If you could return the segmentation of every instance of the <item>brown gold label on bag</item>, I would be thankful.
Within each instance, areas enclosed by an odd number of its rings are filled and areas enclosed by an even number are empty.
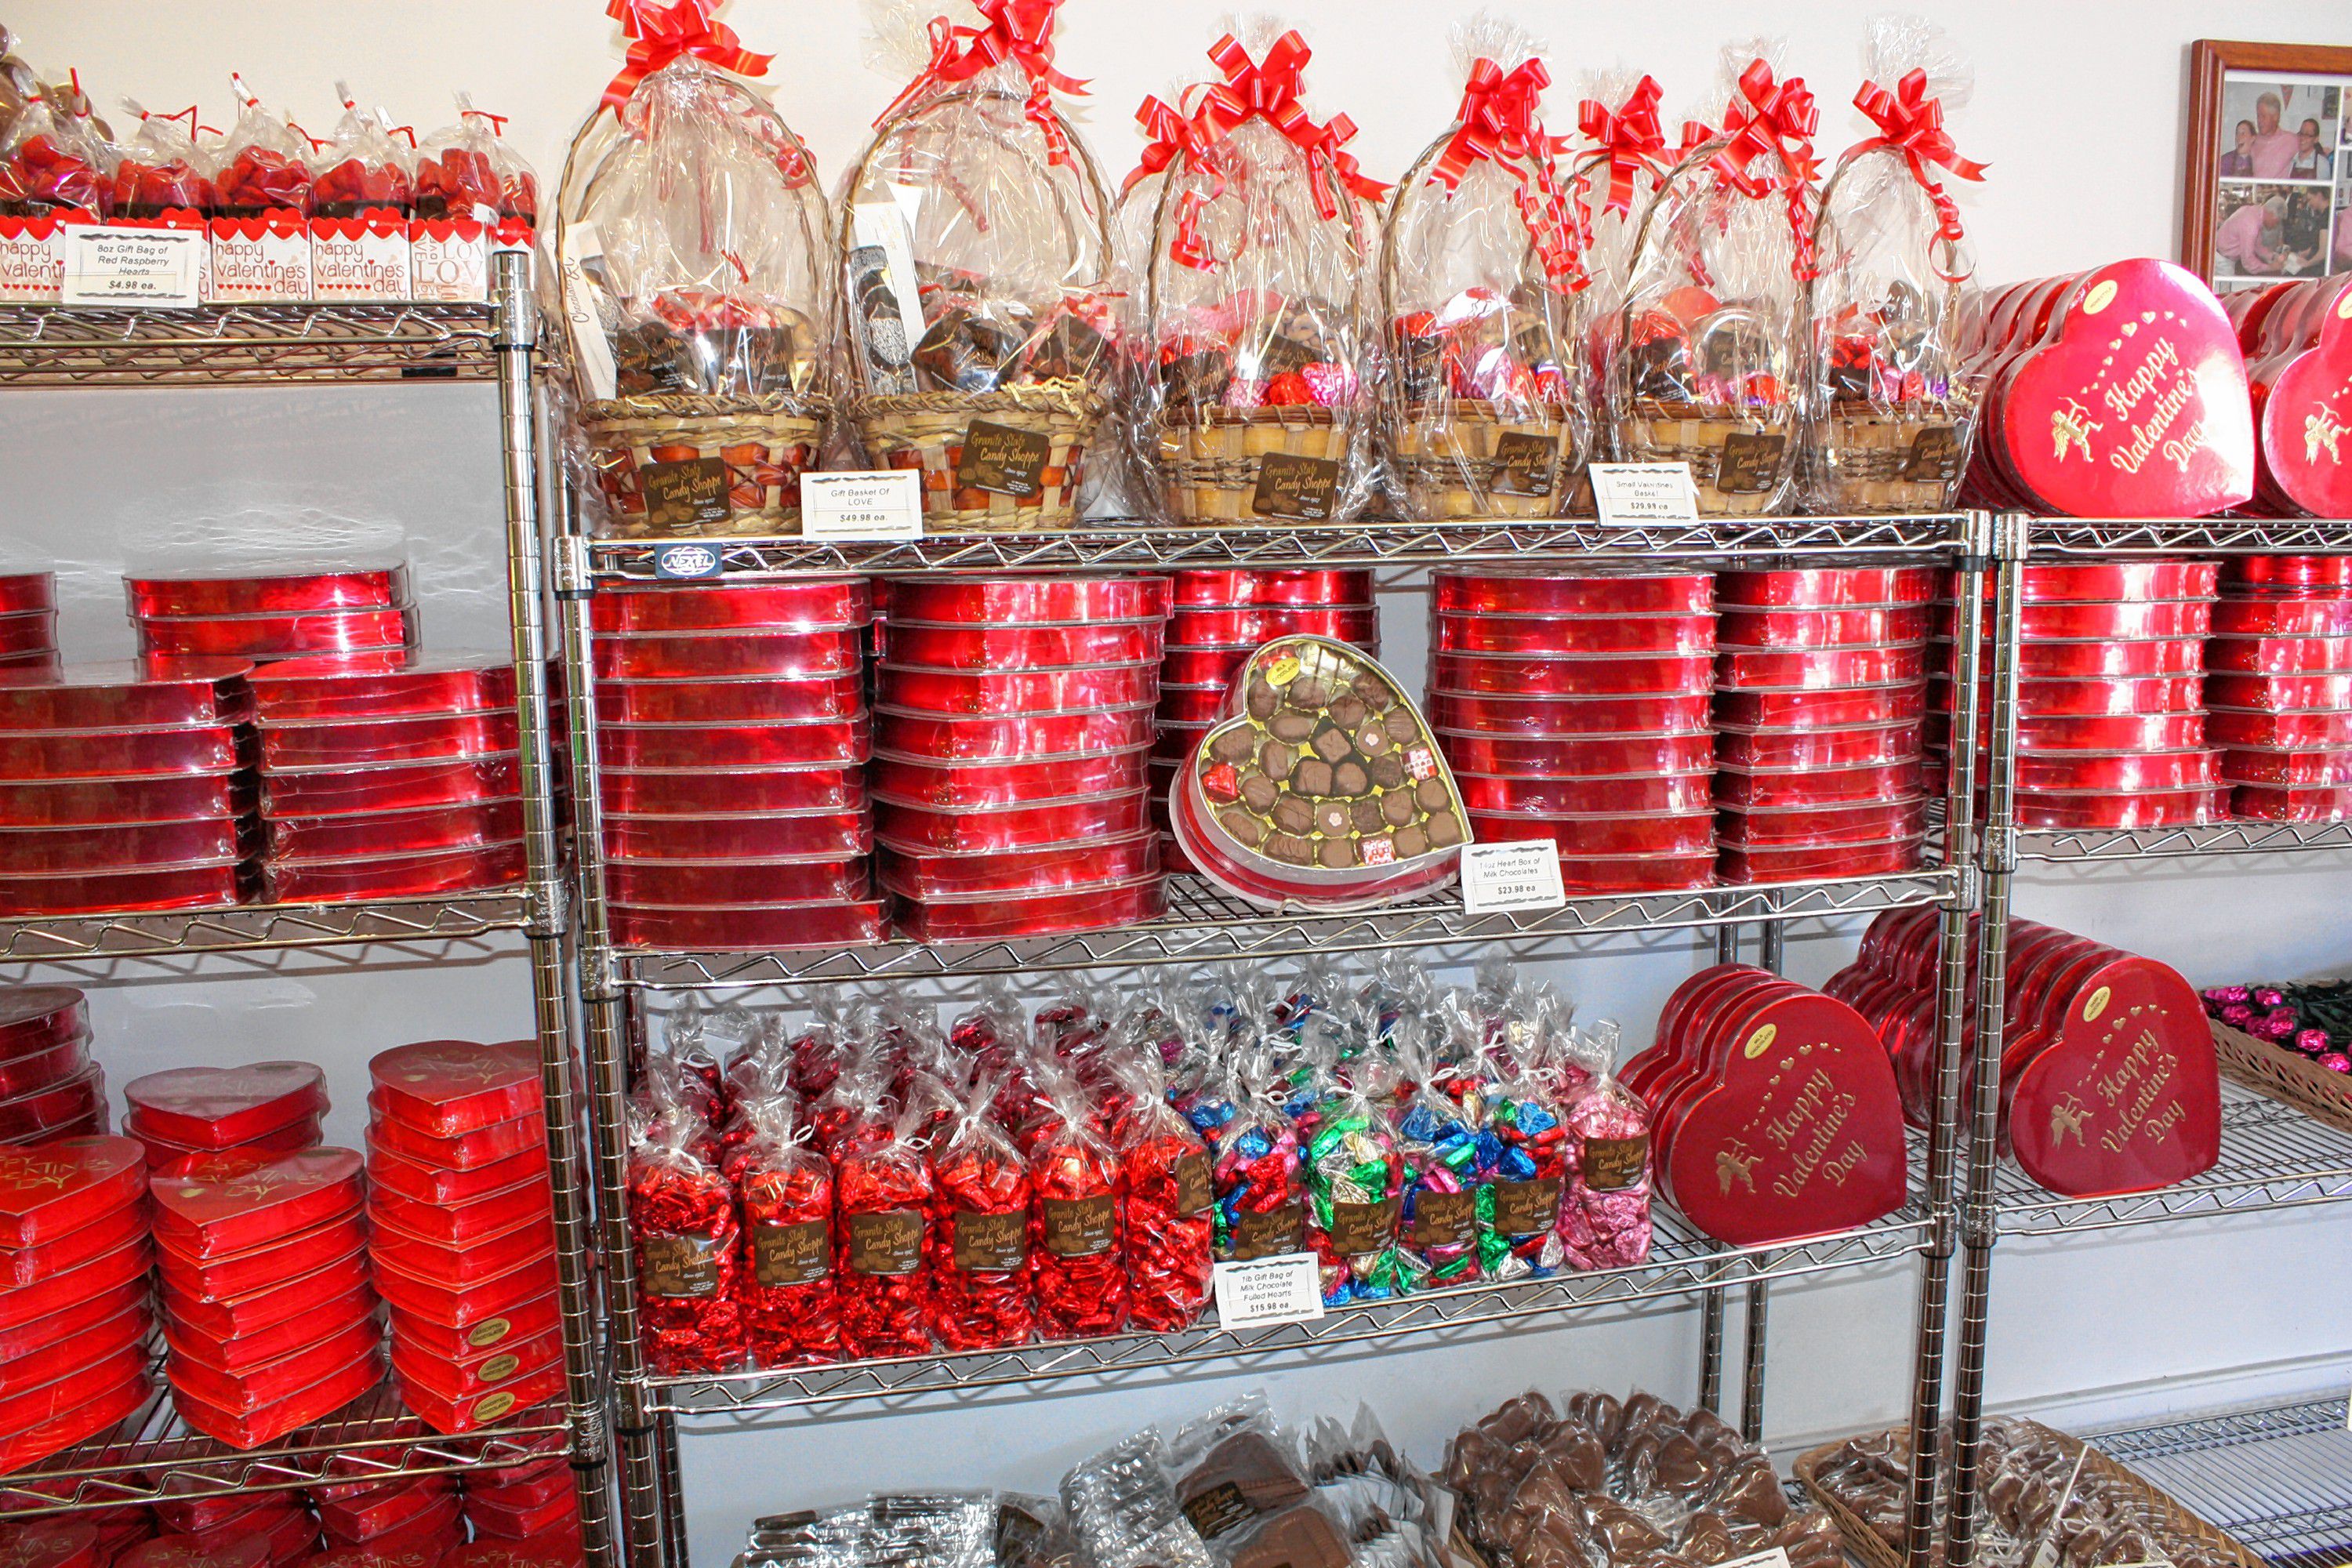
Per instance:
[[[1028,1217],[1025,1212],[992,1214],[961,1210],[953,1215],[953,1252],[955,1267],[961,1270],[983,1273],[1011,1273],[1023,1267],[1028,1253]]]
[[[1177,1163],[1173,1172],[1176,1211],[1181,1217],[1196,1217],[1208,1212],[1213,1203],[1211,1163],[1205,1152],[1183,1155]]]
[[[730,479],[726,463],[718,458],[647,464],[638,471],[646,506],[646,528],[653,533],[694,533],[724,527],[731,514]]]
[[[1902,476],[1906,482],[1947,484],[1958,479],[1961,471],[1963,450],[1963,426],[1945,426],[1921,429],[1914,439]]]
[[[1074,1200],[1045,1199],[1043,1204],[1045,1243],[1047,1252],[1064,1258],[1094,1256],[1109,1250],[1116,1238],[1116,1198],[1108,1194]]]
[[[919,1268],[924,1233],[923,1215],[918,1210],[900,1210],[855,1214],[846,1216],[848,1234],[847,1258],[850,1268],[856,1273],[877,1276],[896,1276],[914,1273]]]
[[[1738,433],[1726,437],[1722,447],[1716,489],[1724,494],[1754,494],[1770,491],[1779,485],[1780,462],[1787,437],[1778,433]]]
[[[1337,461],[1270,452],[1260,458],[1259,474],[1251,506],[1255,515],[1308,521],[1325,521],[1333,514],[1340,470]]]
[[[1595,1191],[1615,1191],[1630,1187],[1640,1182],[1647,1163],[1649,1140],[1645,1134],[1623,1138],[1586,1138],[1581,1144],[1582,1171],[1586,1187]]]
[[[958,489],[973,489],[1023,498],[1039,495],[1051,455],[1051,443],[1045,434],[974,419],[968,427],[956,467],[955,480]]]
[[[1557,1218],[1562,1183],[1558,1177],[1519,1182],[1495,1183],[1495,1229],[1497,1234],[1511,1236],[1531,1235],[1550,1229]]]
[[[824,1278],[831,1271],[829,1226],[823,1220],[783,1225],[760,1224],[751,1227],[754,1283],[763,1288],[804,1285]]]
[[[1303,1244],[1303,1209],[1295,1202],[1266,1212],[1243,1211],[1235,1215],[1231,1231],[1231,1247],[1235,1260],[1246,1260],[1299,1251]]]
[[[1552,492],[1554,462],[1559,452],[1556,438],[1527,433],[1505,433],[1498,437],[1494,458],[1496,468],[1491,488],[1502,494],[1542,497]]]
[[[1415,1246],[1423,1248],[1469,1245],[1475,1237],[1475,1196],[1474,1192],[1443,1193],[1423,1191],[1416,1195],[1412,1239]]]
[[[1328,1232],[1333,1250],[1343,1257],[1358,1257],[1381,1251],[1394,1240],[1402,1204],[1400,1198],[1390,1198],[1373,1205],[1333,1203],[1331,1219]]]
[[[657,1297],[693,1298],[717,1295],[719,1284],[717,1243],[713,1237],[698,1235],[647,1237],[643,1243],[642,1285],[646,1293]]]
[[[1213,1540],[1257,1516],[1257,1510],[1252,1506],[1238,1482],[1225,1481],[1214,1485],[1182,1504],[1182,1512],[1204,1540]]]

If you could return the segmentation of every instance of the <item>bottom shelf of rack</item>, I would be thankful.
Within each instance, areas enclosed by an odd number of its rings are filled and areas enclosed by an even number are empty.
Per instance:
[[[2347,1429],[2347,1402],[2336,1398],[2172,1421],[2093,1435],[2089,1440],[2273,1563],[2306,1568],[2352,1563],[2352,1432]]]
[[[331,1480],[367,1480],[505,1466],[562,1450],[566,1425],[560,1407],[545,1405],[519,1414],[510,1422],[454,1436],[435,1434],[406,1412],[388,1382],[321,1421],[260,1447],[240,1451],[195,1432],[180,1420],[158,1377],[158,1392],[142,1409],[103,1435],[24,1469],[0,1476],[0,1519],[146,1503],[166,1497],[184,1499],[283,1489]]]
[[[1871,1226],[1804,1241],[1761,1247],[1721,1248],[1660,1205],[1650,1259],[1630,1268],[1559,1274],[1542,1279],[1461,1287],[1331,1310],[1318,1320],[1228,1329],[1210,1324],[1175,1334],[1125,1334],[964,1354],[887,1358],[803,1368],[650,1379],[652,1405],[677,1413],[814,1412],[869,1400],[895,1407],[980,1391],[1062,1384],[1087,1380],[1116,1387],[1171,1378],[1202,1363],[1232,1361],[1254,1369],[1311,1362],[1326,1352],[1411,1338],[1436,1339],[1549,1315],[1853,1268],[1916,1253],[1926,1245],[1927,1223],[1918,1206],[1908,1207]]]

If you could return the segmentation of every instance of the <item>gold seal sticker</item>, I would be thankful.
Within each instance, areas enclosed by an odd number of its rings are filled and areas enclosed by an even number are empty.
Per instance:
[[[2352,320],[2352,289],[2347,289],[2340,295],[2336,307],[2336,312],[2340,319]]]
[[[1777,1025],[1767,1024],[1756,1031],[1746,1043],[1743,1048],[1745,1059],[1754,1059],[1770,1048],[1777,1037]]]
[[[2105,279],[2095,286],[2086,295],[2082,307],[2084,315],[2096,315],[2113,302],[2118,291],[2118,284],[2113,279]]]
[[[2101,986],[2093,992],[2085,1003],[2082,1014],[2083,1021],[2088,1023],[2095,1021],[2105,1010],[2111,999],[2111,988]]]
[[[488,1348],[506,1337],[511,1327],[510,1321],[503,1317],[497,1317],[486,1321],[473,1328],[467,1335],[467,1342],[475,1349]]]
[[[1301,662],[1294,656],[1285,655],[1278,658],[1267,671],[1269,681],[1274,685],[1286,686],[1295,680],[1301,672]]]
[[[477,1374],[480,1382],[494,1383],[505,1380],[520,1369],[521,1364],[520,1358],[510,1353],[501,1353],[483,1363]]]
[[[514,1408],[517,1401],[513,1393],[502,1391],[488,1395],[477,1404],[472,1413],[478,1421],[492,1421],[499,1418]]]

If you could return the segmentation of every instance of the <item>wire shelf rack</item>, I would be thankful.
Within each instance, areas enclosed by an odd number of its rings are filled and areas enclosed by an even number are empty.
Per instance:
[[[2352,520],[2212,517],[2201,519],[2105,520],[2035,517],[2027,523],[2027,542],[2033,555],[2147,553],[2327,553],[2352,551]]]
[[[2021,859],[2059,862],[2138,860],[2214,855],[2268,854],[2352,849],[2352,822],[2308,823],[2232,821],[2202,826],[2129,830],[2021,832],[2016,850]]]
[[[1578,897],[1556,910],[1472,915],[1454,890],[1362,913],[1275,915],[1249,905],[1194,876],[1170,876],[1166,913],[1153,921],[1097,931],[1025,940],[937,945],[888,943],[870,947],[756,953],[620,952],[623,983],[651,991],[700,990],[929,977],[973,976],[1252,959],[1263,960],[1413,947],[1673,930],[1727,923],[1849,915],[1948,900],[1960,886],[1957,870],[1931,868],[1889,877],[1715,888],[1671,893]]]
[[[363,943],[465,940],[500,931],[527,929],[535,923],[531,896],[527,889],[507,889],[428,900],[381,900],[331,904],[246,905],[221,909],[0,920],[0,963],[14,963],[278,951]]]
[[[1996,1180],[1996,1205],[2002,1234],[2030,1236],[2109,1229],[2171,1220],[2272,1211],[2352,1199],[2352,1135],[2313,1119],[2292,1107],[2224,1081],[2221,1087],[2222,1121],[2221,1156],[2213,1167],[2190,1180],[2163,1190],[2097,1199],[2063,1199],[2038,1187],[2011,1163],[2003,1162]]]
[[[261,1447],[240,1451],[196,1433],[179,1420],[168,1394],[159,1392],[142,1409],[98,1438],[0,1479],[0,1520],[152,1502],[285,1489],[320,1483],[410,1477],[510,1465],[563,1452],[566,1426],[559,1405],[538,1405],[502,1424],[452,1437],[436,1434],[404,1410],[388,1382],[322,1421]]]
[[[89,384],[246,385],[345,381],[490,380],[497,374],[491,306],[485,304],[222,304],[185,310],[101,309],[26,305],[0,306],[0,386],[62,386]]]
[[[1606,523],[1576,518],[1526,521],[1384,522],[1271,529],[1173,527],[1140,522],[1055,533],[941,535],[894,542],[833,542],[798,538],[714,538],[685,541],[599,541],[590,543],[591,570],[603,577],[642,580],[663,574],[658,563],[673,549],[716,558],[715,574],[757,577],[814,572],[873,573],[1129,571],[1202,567],[1406,566],[1577,557],[1582,565],[1782,554],[1877,559],[1955,552],[1966,541],[1969,519],[1953,514],[1922,516],[1717,519],[1691,523]]]
[[[2262,1556],[2302,1568],[2352,1563],[2352,1431],[2347,1431],[2347,1403],[2337,1397],[2167,1422],[2095,1435],[2088,1441],[2139,1473]]]
[[[793,1370],[648,1379],[654,1407],[670,1412],[824,1412],[856,1403],[883,1403],[894,1408],[992,1389],[1044,1386],[1092,1379],[1121,1386],[1183,1375],[1184,1370],[1214,1362],[1239,1362],[1250,1370],[1305,1363],[1339,1347],[1374,1345],[1399,1339],[1474,1334],[1481,1330],[1559,1313],[1854,1268],[1916,1253],[1925,1246],[1929,1223],[1916,1205],[1867,1227],[1784,1246],[1727,1249],[1699,1236],[1662,1204],[1656,1209],[1653,1255],[1643,1266],[1559,1275],[1538,1281],[1465,1287],[1329,1310],[1321,1320],[1228,1330],[1212,1325],[1172,1335],[1128,1334],[961,1355],[888,1358]]]

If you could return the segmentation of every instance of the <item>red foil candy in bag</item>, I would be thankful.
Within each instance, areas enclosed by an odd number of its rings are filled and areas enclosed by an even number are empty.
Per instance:
[[[1213,1268],[1212,1167],[1208,1148],[1189,1121],[1169,1104],[1158,1063],[1139,1059],[1129,1066],[1131,1106],[1115,1129],[1124,1200],[1124,1257],[1129,1290],[1131,1327],[1168,1334],[1188,1329],[1199,1319],[1209,1300]]]
[[[637,1269],[641,1328],[648,1368],[657,1375],[735,1370],[745,1352],[742,1316],[734,1285],[740,1268],[737,1242],[740,1229],[732,1195],[724,1179],[693,1152],[691,1144],[705,1130],[701,1117],[692,1110],[673,1108],[656,1119],[632,1156],[629,1184],[629,1224]]]
[[[851,1144],[836,1159],[835,1279],[840,1300],[843,1350],[851,1358],[922,1354],[932,1347],[925,1313],[927,1291],[922,1267],[928,1231],[927,1215],[936,1194],[929,1166],[919,1149],[894,1130],[876,1140]]]
[[[830,1362],[841,1355],[840,1324],[834,1267],[834,1177],[830,1163],[788,1129],[762,1128],[745,1144],[736,1163],[734,1178],[742,1216],[742,1256],[736,1285],[751,1364],[767,1368]]]
[[[1128,1325],[1129,1285],[1121,1247],[1119,1163],[1087,1126],[1086,1111],[1072,1095],[1057,1096],[1058,1124],[1049,1131],[1034,1154],[1031,1170],[1036,1197],[1034,1260],[1038,1332],[1045,1339],[1071,1339],[1117,1333]]]
[[[931,1296],[929,1319],[932,1332],[945,1351],[970,1351],[1025,1343],[1036,1325],[1030,1290],[1032,1185],[1030,1173],[1020,1151],[988,1115],[994,1085],[982,1084],[931,1157],[934,1186],[929,1244]]]

